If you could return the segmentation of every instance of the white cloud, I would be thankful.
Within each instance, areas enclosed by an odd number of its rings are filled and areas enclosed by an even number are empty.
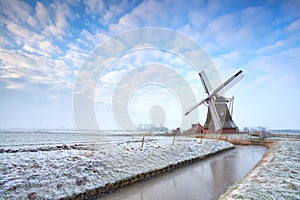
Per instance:
[[[105,1],[91,0],[84,0],[83,2],[85,6],[85,11],[87,14],[91,14],[95,19],[95,16],[100,15],[102,15],[104,13],[106,5],[105,6]]]
[[[69,43],[68,46],[69,49],[66,51],[64,56],[63,57],[66,62],[71,66],[73,70],[77,70],[81,68],[85,60],[88,56],[88,54],[77,44],[73,43]]]
[[[94,96],[94,101],[96,105],[101,105],[103,104],[111,106],[112,101],[112,97],[114,89],[111,84],[108,84],[103,82],[96,88]]]
[[[48,12],[43,3],[39,2],[37,2],[36,5],[35,10],[36,14],[36,18],[40,21],[38,22],[44,25],[44,26],[50,22],[51,21],[50,16]]]
[[[127,14],[120,19],[118,24],[114,24],[110,25],[110,32],[114,33],[118,33],[135,28],[138,28],[139,23],[138,25],[139,20],[136,17],[129,14]]]
[[[300,26],[300,18],[294,21],[290,24],[288,25],[287,30],[289,31],[293,31],[293,32],[298,30],[299,32]]]
[[[51,3],[50,8],[53,10],[55,14],[54,16],[51,16],[52,20],[50,24],[45,26],[44,29],[45,29],[44,34],[48,36],[57,37],[57,39],[61,39],[61,37],[67,35],[65,34],[69,34],[67,31],[68,26],[69,28],[69,24],[67,18],[71,18],[72,15],[69,7],[67,4],[59,3],[60,2],[56,2],[52,4]]]
[[[41,48],[39,48],[41,52],[46,53],[44,52],[48,53],[48,56],[50,55],[54,55],[62,53],[62,52],[59,47],[58,47],[54,45],[49,41],[43,41],[39,43],[39,47]],[[47,54],[43,54],[46,55],[47,55]]]
[[[23,46],[23,49],[27,51],[32,53],[35,52],[34,48],[33,48],[30,46],[26,44]]]
[[[14,71],[9,69],[12,69],[8,67],[4,67],[3,69],[2,67],[2,71],[4,68],[4,70],[9,71],[9,73],[5,73],[0,75],[0,78],[7,79],[15,79],[23,77],[19,74],[21,73],[12,72]]]
[[[97,45],[101,44],[101,42],[102,42],[109,38],[109,37],[107,34],[100,30],[97,30],[94,32],[93,33],[85,29],[82,29],[80,33],[80,37],[76,39],[76,41],[84,46],[88,53],[95,48],[96,48]],[[81,49],[83,49],[82,47]]]
[[[74,76],[71,70],[64,61],[60,60],[55,60],[51,58],[38,56],[24,53],[25,52],[20,53],[17,51],[2,51],[0,57],[2,61],[2,65],[0,73],[1,80],[9,86],[5,87],[8,89],[22,89],[25,87],[19,87],[26,85],[26,88],[28,91],[33,90],[40,84],[47,85],[47,88],[43,88],[44,92],[48,90],[53,91],[71,90],[73,87],[73,81],[75,80],[69,78]]]
[[[49,41],[44,41],[39,44],[41,49],[42,50],[46,51],[47,50],[50,48],[51,48],[52,45],[51,44]]]
[[[30,31],[26,28],[24,26],[18,25],[14,23],[8,23],[7,25],[7,29],[13,34],[16,36],[20,37],[24,39],[28,39],[32,37],[32,35],[31,31]]]
[[[112,71],[106,74],[101,77],[101,80],[106,83],[118,83],[118,81],[122,78],[120,77],[124,76],[127,70],[123,69],[124,70],[116,71]]]
[[[93,26],[98,23],[104,26],[108,26],[113,23],[116,23],[122,15],[126,14],[130,9],[134,7],[137,2],[135,1],[119,1],[121,0],[116,1],[112,1],[106,2],[107,1],[89,0],[84,0],[83,3],[85,7],[85,13],[94,20],[95,23],[91,24]]]
[[[173,23],[175,24],[179,22],[173,21],[174,17],[181,11],[177,10],[173,10],[180,4],[183,2],[178,2],[170,4],[169,2],[161,1],[156,1],[151,0],[147,1],[144,1],[139,5],[134,8],[131,12],[126,14],[119,19],[118,23],[109,25],[110,32],[114,33],[118,33],[132,29],[137,28],[151,26],[160,26],[164,27]],[[173,16],[173,17],[170,17],[171,11]],[[177,19],[180,20],[180,18]]]
[[[2,1],[0,2],[1,12],[5,15],[8,20],[13,22],[14,23],[18,24],[25,23],[33,27],[35,26],[37,22],[36,21],[31,14],[33,9],[25,2],[23,1],[14,0],[10,0],[12,1]]]
[[[286,113],[290,112],[290,116],[294,115],[290,105],[297,105],[297,99],[299,99],[299,93],[295,92],[300,90],[299,85],[300,85],[299,70],[293,66],[299,66],[299,59],[296,58],[299,53],[299,49],[289,49],[291,50],[286,50],[266,56],[256,57],[247,64],[248,67],[244,69],[246,77],[235,87],[230,92],[235,92],[238,97],[239,101],[243,103],[237,108],[243,115],[247,112],[255,110],[258,112],[252,114],[252,116],[257,115],[259,121],[266,121],[263,116],[267,114],[270,119],[278,112],[282,113]],[[273,123],[267,122],[269,124],[281,124],[278,119],[273,118]],[[253,104],[253,102],[259,102],[259,104]],[[248,105],[247,108],[242,105]]]
[[[261,54],[262,52],[262,54],[268,52],[272,51],[273,50],[279,50],[280,48],[280,47],[284,46],[285,42],[284,44],[284,41],[278,40],[280,41],[277,41],[273,44],[269,45],[257,50],[257,53]]]
[[[231,52],[230,52],[218,55],[218,56],[213,58],[213,61],[220,74],[221,78],[222,76],[223,81],[225,80],[234,74],[239,70],[244,68],[246,64],[245,61],[245,56],[246,54],[242,51],[233,51]]]
[[[23,89],[24,87],[24,85],[23,84],[15,83],[9,83],[6,87],[6,89]]]
[[[207,24],[207,23],[211,17],[211,16],[204,12],[200,10],[194,9],[196,10],[192,10],[187,13],[188,19],[189,20],[189,24],[193,27],[197,29],[200,29],[206,26]]]
[[[244,51],[254,49],[266,43],[272,43],[274,39],[278,34],[271,30],[269,23],[273,20],[271,12],[267,8],[261,7],[244,7],[244,8],[230,12],[225,13],[217,16],[206,22],[208,26],[204,26],[201,30],[197,30],[199,33],[196,39],[198,40],[211,55],[215,56],[218,52],[231,51],[231,49],[240,50]],[[264,37],[264,40],[260,39]]]
[[[47,10],[43,3],[37,2],[36,6],[35,11],[31,8],[24,2],[19,1],[14,3],[16,7],[7,8],[8,10],[4,11],[7,13],[7,17],[4,23],[7,29],[11,33],[8,36],[19,45],[23,46],[23,49],[31,53],[46,56],[58,55],[58,54],[62,53],[59,47],[53,43],[65,36],[65,31],[68,26],[67,17],[71,16],[69,7],[65,4],[55,3],[50,5],[49,4]],[[24,24],[28,18],[29,15],[32,19],[37,19],[39,23],[33,27],[29,27]],[[16,15],[18,16],[17,20],[11,16],[17,12],[21,5],[22,6],[27,9],[22,10],[22,15]],[[53,16],[49,15],[54,12]]]
[[[287,69],[295,69],[294,65],[295,66],[297,66],[300,64],[299,61],[298,56],[300,53],[300,49],[298,48],[293,48],[289,49],[286,49],[282,51],[272,54],[265,56],[256,56],[256,58],[252,60],[249,64],[250,65],[252,70],[256,70],[263,71],[269,73],[270,73],[282,70],[283,71]]]
[[[58,44],[61,45],[62,37],[71,36],[71,31],[65,32],[69,26],[68,20],[73,19],[69,6],[64,3],[55,2],[51,4],[37,2],[34,8],[29,6],[26,2],[20,1],[9,1],[6,3],[1,2],[1,11],[6,14],[0,18],[8,32],[6,40],[12,41],[8,45],[1,41],[1,47],[11,46],[9,49],[1,49],[1,59],[2,69],[0,75],[2,78],[1,82],[5,83],[7,89],[20,89],[28,91],[36,91],[43,87],[43,92],[48,92],[68,90],[72,90],[76,74],[71,71],[72,61],[78,61],[78,54],[77,58],[61,60],[69,56],[61,56],[62,54],[69,53],[70,58],[70,52],[62,51]]]

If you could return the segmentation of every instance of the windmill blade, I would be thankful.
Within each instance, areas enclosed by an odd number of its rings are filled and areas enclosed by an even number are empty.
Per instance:
[[[235,74],[213,91],[213,94],[219,96],[223,94],[229,89],[232,87],[244,77],[243,71],[241,70]]]
[[[234,101],[234,97],[233,95],[231,102],[231,113],[230,114],[232,118],[233,115],[233,109]]]
[[[206,102],[208,99],[209,98],[206,98],[202,100],[198,103],[191,107],[186,111],[185,115],[189,115],[188,114],[199,106]]]
[[[212,86],[211,86],[206,74],[204,71],[201,71],[199,74],[202,84],[206,93],[210,95],[210,91],[212,91]]]
[[[212,99],[210,99],[209,102],[209,107],[213,122],[214,123],[215,131],[220,130],[222,128],[222,124],[219,117],[217,110],[214,103]]]

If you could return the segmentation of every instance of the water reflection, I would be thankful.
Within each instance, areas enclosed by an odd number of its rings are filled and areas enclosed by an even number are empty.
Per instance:
[[[106,200],[111,199],[150,200],[154,199],[175,200],[188,199],[186,200],[211,199],[216,199],[232,185],[248,173],[256,164],[261,158],[266,151],[266,147],[254,146],[238,146],[233,150],[221,153],[199,162],[176,170],[146,181],[122,188],[111,194],[100,198]]]

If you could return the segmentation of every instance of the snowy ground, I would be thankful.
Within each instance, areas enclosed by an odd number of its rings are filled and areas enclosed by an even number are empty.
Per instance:
[[[36,198],[47,199],[56,199],[74,195],[95,188],[102,186],[109,182],[111,183],[137,174],[165,167],[172,164],[185,160],[213,153],[231,147],[231,144],[223,141],[209,140],[203,140],[186,137],[177,137],[173,146],[172,143],[174,137],[153,137],[149,136],[145,137],[144,147],[141,148],[142,137],[134,136],[106,136],[95,134],[83,135],[56,133],[0,133],[0,199],[32,199]]]
[[[229,189],[227,193],[223,195],[220,199],[296,199],[300,200],[300,141],[287,140],[280,142],[271,148],[257,167],[252,171],[243,179]]]

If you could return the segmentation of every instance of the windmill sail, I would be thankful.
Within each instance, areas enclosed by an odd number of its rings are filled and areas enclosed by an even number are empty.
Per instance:
[[[222,129],[222,124],[219,117],[218,112],[212,99],[210,99],[209,102],[209,110],[210,110],[213,122],[214,123],[215,131]]]
[[[206,98],[202,100],[198,103],[188,109],[185,113],[185,115],[189,115],[188,114],[199,106],[206,102],[208,99],[209,98]]]
[[[223,94],[237,83],[244,77],[243,71],[241,70],[235,74],[213,91],[213,94],[220,96]]]
[[[211,90],[212,92],[212,87],[209,82],[206,74],[203,70],[202,72],[199,73],[200,78],[203,86],[206,93],[210,95]]]

